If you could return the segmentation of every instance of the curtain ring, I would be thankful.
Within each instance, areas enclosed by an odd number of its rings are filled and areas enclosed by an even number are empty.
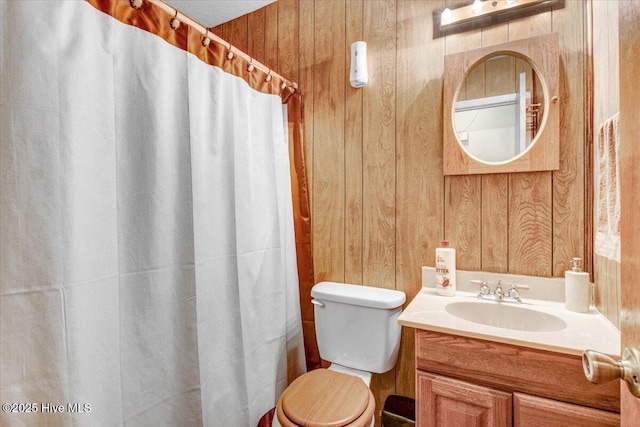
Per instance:
[[[141,9],[141,8],[143,4],[143,0],[129,0],[130,6],[135,9],[137,10]]]
[[[175,16],[170,20],[170,25],[173,30],[177,30],[178,29],[180,25],[180,21],[178,18],[178,11],[176,8],[175,12]]]
[[[227,47],[228,51],[227,56],[226,54],[226,59],[229,60],[233,59],[234,55],[233,51],[231,49],[232,47],[230,43],[229,43]]]
[[[270,68],[265,79],[265,82],[269,82],[272,78],[271,73],[271,71]]]
[[[250,62],[248,66],[247,65],[247,70],[248,72],[252,72],[255,68],[256,67],[252,64],[253,58],[250,58]]]
[[[209,28],[205,28],[205,32],[201,41],[203,47],[208,47],[211,41],[211,40],[209,37]]]

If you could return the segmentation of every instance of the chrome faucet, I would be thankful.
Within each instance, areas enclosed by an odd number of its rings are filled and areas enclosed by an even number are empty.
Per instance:
[[[498,283],[495,288],[493,294],[496,300],[496,301],[501,302],[505,296],[502,288],[501,281],[498,281]]]
[[[527,290],[531,287],[527,285],[513,284],[508,284],[509,288],[506,292],[503,288],[503,284],[500,280],[492,292],[488,282],[483,280],[470,280],[472,284],[481,286],[477,298],[482,298],[492,295],[497,302],[510,301],[520,303],[524,302],[520,298],[519,294],[521,290]]]

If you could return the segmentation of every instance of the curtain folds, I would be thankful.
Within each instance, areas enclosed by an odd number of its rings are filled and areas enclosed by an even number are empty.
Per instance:
[[[261,92],[279,95],[285,103],[293,93],[289,88],[282,88],[280,79],[267,79],[267,74],[261,70],[255,69],[251,72],[247,72],[248,63],[245,59],[235,56],[231,60],[227,60],[228,46],[213,42],[205,47],[202,43],[202,34],[188,25],[182,24],[176,29],[171,28],[170,21],[173,17],[160,8],[149,2],[144,2],[139,10],[131,7],[129,0],[84,0],[103,12],[126,24],[131,25],[156,35],[178,48],[189,52],[207,64],[216,66],[229,73],[243,79],[253,88]]]
[[[305,206],[306,193],[292,201],[291,188],[307,186],[291,176],[288,139],[296,135],[286,128],[286,115],[297,118],[298,104],[283,108],[279,94],[251,90],[245,81],[205,62],[187,50],[178,49],[150,33],[115,20],[83,1],[0,2],[1,37],[0,128],[0,401],[35,404],[27,414],[24,406],[0,414],[0,425],[95,426],[255,426],[260,416],[272,408],[288,381],[305,370],[297,269],[313,281],[313,271],[296,252],[296,246],[310,246],[310,240],[294,238],[293,204]],[[308,209],[297,209],[308,232]]]

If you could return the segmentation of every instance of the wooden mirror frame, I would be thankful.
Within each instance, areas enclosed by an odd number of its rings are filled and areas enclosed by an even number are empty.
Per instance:
[[[559,74],[558,33],[552,33],[547,35],[509,42],[492,46],[445,56],[444,66],[443,109],[443,165],[444,175],[464,175],[559,170],[559,107],[561,100],[559,96]],[[473,158],[463,149],[458,140],[454,126],[454,105],[463,82],[469,72],[477,64],[492,56],[501,54],[510,54],[527,60],[537,72],[545,90],[545,102],[544,115],[539,129],[529,148],[512,160],[501,163],[484,163]]]

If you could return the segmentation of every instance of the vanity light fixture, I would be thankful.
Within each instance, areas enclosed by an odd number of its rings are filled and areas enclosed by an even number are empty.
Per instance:
[[[481,0],[474,0],[473,7],[473,11],[477,14],[479,14],[481,11],[482,13],[483,5]]]
[[[434,38],[440,37],[502,22],[509,20],[528,16],[564,7],[565,0],[474,0],[472,3],[468,2],[462,6],[453,8],[437,9],[433,11],[434,23]]]

